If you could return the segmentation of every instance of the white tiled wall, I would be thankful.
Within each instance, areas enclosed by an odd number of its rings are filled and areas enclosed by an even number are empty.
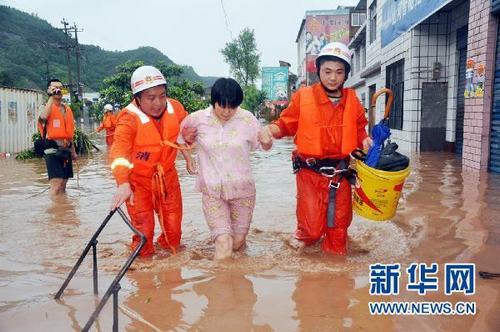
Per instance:
[[[468,20],[469,1],[464,2],[450,11],[436,13],[410,31],[402,35],[381,50],[380,45],[380,34],[383,2],[392,0],[377,0],[378,20],[378,35],[376,41],[369,44],[370,26],[368,22],[366,34],[367,42],[366,69],[378,61],[382,63],[381,72],[374,77],[366,78],[364,84],[356,88],[358,95],[365,93],[368,97],[368,87],[376,82],[378,89],[386,85],[386,67],[399,60],[404,59],[404,99],[403,130],[391,129],[392,137],[404,150],[413,151],[419,151],[421,106],[421,88],[423,82],[448,82],[446,134],[446,141],[455,142],[455,129],[458,63],[458,53],[456,49],[456,30],[467,24]],[[376,122],[383,118],[385,98],[379,98],[377,105]],[[434,62],[439,62],[441,66],[440,80],[432,81],[432,70]],[[347,82],[352,86],[361,80],[358,72]],[[367,8],[369,8],[373,0],[367,0]]]

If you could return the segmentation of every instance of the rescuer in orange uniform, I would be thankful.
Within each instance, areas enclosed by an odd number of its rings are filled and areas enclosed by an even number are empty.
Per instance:
[[[71,108],[62,102],[62,93],[63,85],[59,79],[51,79],[47,85],[48,101],[42,108],[39,117],[38,129],[42,136],[46,133],[46,138],[57,142],[57,147],[47,149],[43,152],[47,168],[50,187],[50,193],[51,197],[65,193],[68,178],[73,178],[72,160],[76,160],[78,157],[73,143],[73,139],[75,127],[73,114]]]
[[[111,146],[113,142],[114,133],[116,126],[116,117],[113,113],[113,106],[110,104],[106,104],[104,107],[104,114],[103,119],[100,125],[97,129],[97,133],[104,129],[106,130],[106,145]]]
[[[297,186],[297,228],[290,244],[300,250],[307,245],[312,245],[323,237],[322,248],[325,252],[343,255],[347,253],[347,231],[352,219],[352,205],[351,186],[353,175],[347,169],[350,160],[348,155],[358,147],[366,149],[373,143],[364,128],[367,124],[364,110],[353,89],[344,88],[343,85],[349,73],[351,54],[347,46],[341,43],[334,42],[324,46],[316,60],[316,66],[320,82],[308,87],[301,88],[294,94],[288,107],[281,113],[280,118],[268,126],[267,135],[279,138],[286,136],[295,136],[296,149],[292,156]]]
[[[111,209],[115,209],[125,202],[133,225],[146,236],[147,242],[141,251],[140,256],[152,255],[155,251],[153,243],[154,229],[154,212],[157,213],[162,232],[158,239],[158,244],[165,249],[170,249],[174,254],[179,246],[181,237],[182,204],[180,187],[175,164],[177,149],[175,144],[180,128],[179,124],[188,114],[180,103],[173,99],[167,98],[167,87],[165,78],[157,68],[150,66],[142,66],[135,70],[131,79],[131,86],[134,97],[133,101],[118,114],[113,146],[110,151],[111,165],[118,186],[112,201]],[[136,248],[141,240],[135,234],[132,239],[132,249]]]

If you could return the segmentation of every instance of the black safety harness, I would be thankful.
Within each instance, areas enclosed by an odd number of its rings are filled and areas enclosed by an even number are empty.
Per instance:
[[[328,187],[329,187],[329,193],[327,215],[327,227],[332,229],[335,225],[335,201],[337,189],[339,188],[342,178],[346,178],[350,184],[354,185],[356,180],[356,171],[348,167],[349,165],[349,158],[343,159],[320,159],[310,158],[304,159],[298,156],[294,156],[292,159],[292,164],[294,173],[298,172],[303,168],[309,169],[317,173],[330,179]]]

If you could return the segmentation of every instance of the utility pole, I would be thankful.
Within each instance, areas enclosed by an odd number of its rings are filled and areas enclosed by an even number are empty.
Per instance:
[[[70,98],[72,101],[73,97],[73,85],[71,72],[70,53],[70,49],[71,47],[69,43],[68,27],[66,27],[70,24],[63,18],[61,22],[64,26],[63,30],[65,34],[65,43],[66,55],[68,74],[68,81],[70,92]]]
[[[75,34],[75,44],[76,54],[77,74],[77,83],[78,99],[83,102],[83,88],[81,80],[81,52],[78,41],[78,30],[76,24],[74,22],[73,31]]]
[[[84,104],[83,93],[83,85],[81,81],[81,51],[78,40],[78,28],[75,22],[73,26],[73,31],[75,35],[75,47],[76,53],[77,75],[77,86],[78,100],[82,102],[82,105],[80,109],[83,120],[83,125],[88,126],[90,125],[89,120],[88,107]]]
[[[63,18],[61,22],[64,27],[60,30],[64,31],[65,35],[65,44],[62,48],[66,49],[66,55],[68,74],[68,82],[70,93],[70,99],[72,103],[75,98],[77,102],[78,101],[83,102],[83,85],[81,81],[81,51],[80,46],[78,40],[78,32],[82,32],[78,30],[76,23],[73,24],[73,26],[69,26],[69,23]],[[76,86],[73,82],[71,72],[71,53],[73,48],[75,48],[76,56],[76,63],[77,67],[76,78]],[[82,116],[82,124],[84,121],[87,126],[89,121],[87,109],[85,106],[80,109],[80,116]],[[74,33],[75,41],[73,45],[71,38],[71,33]]]

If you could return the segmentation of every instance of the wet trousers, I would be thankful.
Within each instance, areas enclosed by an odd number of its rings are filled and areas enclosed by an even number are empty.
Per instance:
[[[302,169],[296,174],[297,196],[297,228],[294,236],[299,240],[304,241],[306,245],[311,245],[315,243],[323,237],[322,248],[323,252],[345,255],[347,251],[347,230],[352,220],[352,205],[351,184],[343,177],[341,181],[336,193],[335,206],[335,215],[333,228],[327,227],[327,215],[330,179],[322,175],[308,169]]]
[[[255,195],[248,197],[231,199],[227,200],[205,194],[202,194],[202,200],[203,212],[210,230],[212,241],[215,241],[218,236],[224,234],[237,235],[247,235],[249,230],[250,224],[252,220],[253,212],[255,205]]]
[[[182,201],[180,187],[176,169],[173,167],[165,171],[164,176],[166,195],[166,199],[159,204],[163,217],[163,222],[159,219],[161,233],[157,240],[158,244],[162,247],[169,250],[174,250],[179,247],[181,236],[182,206]],[[133,225],[146,236],[147,241],[140,253],[141,256],[148,256],[154,254],[155,251],[153,242],[154,238],[155,220],[154,214],[159,215],[159,211],[155,211],[153,202],[152,179],[143,177],[135,177],[131,176],[131,185],[134,196],[134,206],[127,202],[127,209]],[[139,245],[140,239],[138,235],[133,235],[131,247],[133,251]]]
[[[111,146],[114,140],[114,129],[106,129],[106,144],[109,146]]]

